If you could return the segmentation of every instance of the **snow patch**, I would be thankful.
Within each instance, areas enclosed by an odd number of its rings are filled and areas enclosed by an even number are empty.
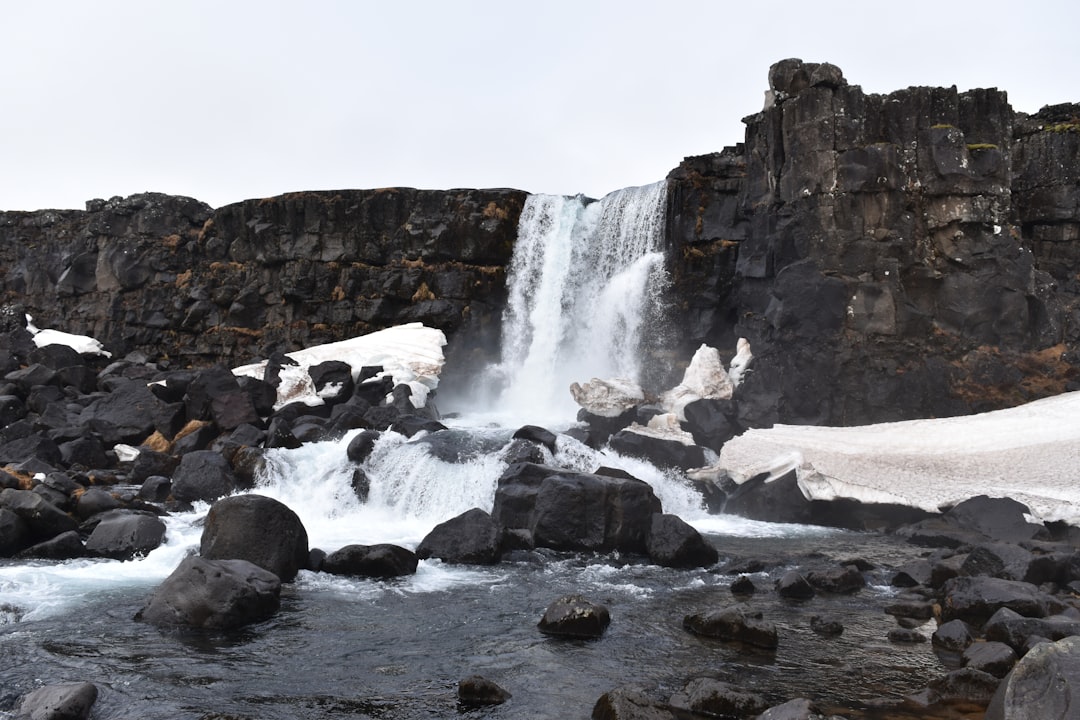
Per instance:
[[[897,503],[933,512],[974,496],[1010,497],[1027,505],[1038,520],[1080,524],[1080,486],[1076,481],[1080,458],[1080,392],[1071,392],[1009,409],[962,417],[905,421],[847,428],[777,425],[770,429],[748,431],[723,446],[717,466],[695,471],[696,476],[711,477],[726,472],[738,483],[765,472],[777,477],[794,468],[801,490],[808,499],[848,498],[869,503]]]
[[[570,391],[575,401],[588,412],[601,417],[617,417],[644,402],[645,396],[641,387],[633,381],[625,378],[616,378],[605,380],[594,378],[582,385],[575,382],[570,385]]]
[[[411,400],[416,408],[424,407],[429,393],[437,387],[441,371],[445,361],[442,349],[447,342],[442,330],[427,327],[420,323],[409,323],[350,339],[316,346],[285,354],[298,364],[283,366],[280,373],[281,382],[275,409],[297,400],[311,406],[324,404],[324,398],[319,396],[308,373],[310,367],[331,360],[343,361],[351,366],[354,381],[358,379],[362,367],[382,366],[384,371],[377,377],[390,376],[395,385],[406,384],[412,389]],[[263,361],[232,369],[234,374],[262,379],[267,363]]]
[[[31,334],[36,347],[41,348],[52,344],[63,345],[70,347],[80,354],[99,355],[106,357],[111,357],[111,353],[105,350],[101,342],[91,337],[73,334],[51,329],[39,329],[33,324],[31,315],[26,315],[27,329]]]

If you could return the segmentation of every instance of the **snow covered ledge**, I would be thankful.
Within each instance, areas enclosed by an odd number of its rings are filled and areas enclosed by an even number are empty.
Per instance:
[[[962,417],[908,421],[847,428],[778,425],[766,430],[751,430],[723,445],[718,465],[697,475],[727,473],[739,484],[764,472],[778,476],[795,468],[800,489],[808,500],[847,498],[866,503],[898,503],[932,512],[977,495],[1012,498],[1028,506],[1037,520],[1080,525],[1080,391],[1040,400],[1015,408]]]
[[[390,375],[395,385],[406,384],[412,388],[411,400],[416,407],[424,407],[430,391],[437,387],[444,362],[443,347],[447,342],[442,330],[427,327],[420,323],[409,323],[350,339],[316,346],[285,354],[299,364],[282,369],[276,409],[291,402],[301,401],[309,405],[321,405],[324,401],[317,393],[308,373],[309,367],[331,360],[343,361],[351,366],[354,381],[358,378],[362,367],[382,366],[384,371],[380,376]],[[262,378],[267,363],[264,361],[232,369],[235,375]]]

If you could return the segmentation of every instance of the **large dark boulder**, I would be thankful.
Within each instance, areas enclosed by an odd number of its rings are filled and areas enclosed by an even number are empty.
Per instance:
[[[943,620],[961,619],[980,627],[999,609],[1007,608],[1025,616],[1040,618],[1060,611],[1063,607],[1060,601],[1042,592],[1036,587],[1028,583],[985,577],[956,577],[944,584]]]
[[[494,564],[498,562],[501,556],[502,530],[493,520],[490,514],[478,508],[474,508],[435,526],[416,548],[416,554],[419,559],[437,558],[449,563]]]
[[[9,557],[28,545],[30,541],[30,531],[25,521],[18,515],[6,507],[0,506],[0,557]]]
[[[239,559],[246,560],[276,575],[285,583],[294,580],[299,570],[306,566],[309,550],[307,533],[299,517],[289,508],[277,500],[254,494],[248,494],[224,498],[215,502],[206,517],[200,544],[200,554],[207,559]]]
[[[662,511],[661,504],[648,484],[637,479],[571,472],[528,463],[510,466],[499,480],[492,515],[497,524],[508,530],[525,532],[530,535],[535,546],[563,550],[608,551],[615,550],[645,554],[653,515]]]
[[[110,447],[119,443],[138,445],[155,431],[154,418],[161,401],[151,393],[144,381],[116,377],[108,393],[85,407],[79,417],[79,427],[84,434],[96,433],[105,445]]]
[[[211,420],[222,430],[231,430],[244,423],[255,423],[259,421],[251,396],[241,388],[236,376],[224,366],[218,365],[199,372],[191,382],[184,397],[188,417],[192,419]]]
[[[1080,637],[1069,637],[1053,643],[1043,643],[1035,647],[1022,658],[998,687],[986,710],[985,720],[1064,720],[1080,717]]]
[[[188,627],[218,630],[228,630],[270,618],[279,608],[281,581],[276,575],[244,560],[210,560],[190,555],[156,589],[145,607],[138,612],[135,619],[161,627]]]
[[[742,605],[738,605],[717,610],[686,615],[683,622],[684,628],[695,635],[744,643],[761,649],[772,650],[778,647],[778,633],[774,623],[764,620],[762,612]]]
[[[686,469],[703,467],[706,463],[703,449],[697,445],[688,445],[677,440],[654,437],[630,430],[621,430],[610,437],[609,442],[611,449],[622,455],[644,459],[660,467]]]
[[[321,570],[330,574],[377,578],[391,578],[414,574],[418,564],[418,559],[415,553],[405,548],[390,544],[368,545],[349,545],[331,553],[324,559]]]
[[[736,411],[733,401],[729,399],[713,399],[703,398],[687,404],[682,411],[686,419],[682,426],[693,435],[696,444],[719,452],[723,444],[742,431],[736,420]]]
[[[563,637],[592,639],[601,637],[610,623],[610,612],[606,606],[594,603],[578,595],[568,595],[553,601],[546,609],[538,625],[540,632],[546,635]]]
[[[121,511],[113,511],[102,518],[86,541],[87,554],[119,560],[129,560],[138,555],[145,555],[159,546],[165,537],[166,527],[163,521],[154,515]]]
[[[207,449],[186,453],[172,476],[172,494],[176,500],[184,502],[204,501],[211,502],[232,492],[236,486],[235,477],[228,462],[221,454]]]
[[[22,519],[34,541],[46,540],[64,532],[77,529],[77,523],[74,519],[33,491],[7,488],[0,492],[0,507],[4,507]]]
[[[49,539],[26,548],[15,554],[16,559],[28,559],[67,560],[85,556],[87,551],[77,531],[68,531]]]
[[[647,550],[650,561],[660,566],[681,568],[710,567],[718,561],[719,552],[703,538],[700,533],[677,516],[669,514],[657,514],[653,516],[647,543]]]
[[[98,690],[95,684],[87,682],[75,682],[46,686],[33,690],[21,699],[16,717],[20,720],[85,720],[90,717],[92,708],[98,697]]]
[[[1022,653],[1032,638],[1044,638],[1051,641],[1056,641],[1074,635],[1080,635],[1080,620],[1067,615],[1052,615],[1048,617],[1026,617],[1007,607],[1002,607],[989,618],[983,628],[987,640],[1005,643],[1018,653]]]
[[[712,678],[696,678],[688,683],[683,689],[672,696],[670,702],[672,707],[708,717],[732,717],[743,718],[759,714],[768,708],[768,704],[761,695]]]
[[[629,687],[616,689],[603,694],[595,704],[591,714],[591,720],[675,720],[675,716],[672,710],[666,705],[652,699],[639,689]]]
[[[983,495],[964,500],[951,508],[944,515],[945,519],[963,528],[974,530],[996,541],[1007,543],[1015,543],[1035,539],[1047,539],[1049,534],[1045,526],[1027,521],[1032,511],[1025,505],[1010,498],[992,498]]]

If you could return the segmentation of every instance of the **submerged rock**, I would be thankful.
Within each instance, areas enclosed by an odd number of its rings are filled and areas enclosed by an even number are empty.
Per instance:
[[[467,706],[486,706],[503,704],[512,697],[511,693],[492,681],[477,675],[474,675],[460,680],[458,687],[458,698],[460,703]]]
[[[683,622],[684,628],[693,634],[725,640],[742,642],[763,649],[772,650],[778,647],[778,635],[776,627],[772,622],[764,620],[762,612],[740,605],[702,613],[686,615]]]
[[[267,619],[275,613],[279,607],[281,581],[277,576],[245,560],[209,560],[195,556],[188,556],[156,589],[145,607],[138,612],[135,619],[161,627],[184,627],[226,630]]]
[[[84,720],[90,717],[91,710],[98,697],[98,688],[91,682],[77,682],[44,686],[26,694],[20,703],[17,716],[18,720]]]
[[[595,604],[581,596],[571,595],[560,598],[549,605],[538,624],[539,631],[546,635],[577,638],[600,638],[610,623],[610,613],[604,605]]]

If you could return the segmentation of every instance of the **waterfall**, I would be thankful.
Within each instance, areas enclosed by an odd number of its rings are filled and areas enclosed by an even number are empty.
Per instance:
[[[643,342],[650,321],[658,319],[666,280],[662,252],[666,199],[666,182],[645,186],[618,190],[595,202],[580,197],[537,195],[528,197],[519,222],[519,233],[508,275],[509,298],[503,321],[502,357],[496,371],[505,387],[495,404],[503,411],[531,422],[567,422],[577,412],[568,390],[570,384],[595,377],[641,379]]]

